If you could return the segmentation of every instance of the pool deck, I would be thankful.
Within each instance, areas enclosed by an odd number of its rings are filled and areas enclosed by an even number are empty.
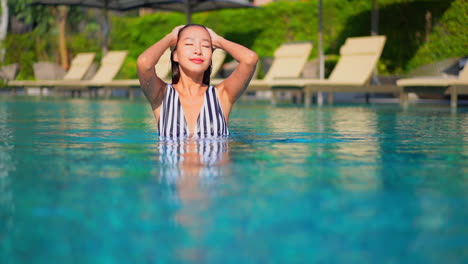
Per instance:
[[[316,104],[321,104],[317,97],[317,93],[323,93],[323,97],[329,104],[333,104],[333,101],[340,102],[360,102],[375,103],[379,102],[392,103],[400,103],[403,107],[407,107],[411,103],[420,103],[429,102],[446,104],[448,95],[451,108],[455,108],[460,104],[465,104],[464,99],[459,100],[459,95],[468,95],[468,85],[463,84],[459,85],[440,86],[435,82],[433,86],[409,87],[400,87],[395,85],[395,81],[398,77],[383,77],[380,85],[370,85],[358,87],[348,87],[344,86],[337,88],[333,86],[322,86],[309,92],[311,102],[315,99]],[[109,98],[113,96],[134,98],[136,96],[142,96],[138,83],[133,80],[121,80],[121,82],[128,82],[128,86],[122,85],[115,86],[111,85],[106,85],[99,88],[95,87],[79,89],[75,89],[70,87],[7,87],[0,88],[0,95],[57,96],[57,95],[64,96],[78,97],[85,96],[94,98],[101,97]],[[293,100],[293,102],[304,102],[305,92],[297,87],[278,87],[262,91],[251,90],[247,89],[243,97],[252,100],[258,99],[265,100],[270,100],[274,103],[286,100]]]

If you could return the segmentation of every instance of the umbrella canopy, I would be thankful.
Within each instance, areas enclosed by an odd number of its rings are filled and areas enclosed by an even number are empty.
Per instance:
[[[242,8],[255,7],[247,0],[35,0],[31,5],[59,5],[78,6],[99,8],[103,8],[107,10],[126,11],[131,9],[147,7],[162,10],[182,12],[186,14],[187,18],[187,23],[190,23],[192,13],[206,11],[231,8]]]
[[[163,2],[160,0],[35,0],[31,5],[58,5],[75,6],[79,6],[97,8],[104,8],[108,10],[125,11],[136,8],[147,7],[153,4],[159,2]]]
[[[107,10],[126,11],[137,8],[152,8],[162,10],[184,12],[186,15],[187,23],[191,23],[191,14],[194,12],[208,11],[229,8],[237,8],[254,7],[246,0],[35,0],[31,5],[52,5],[56,6],[60,5],[71,6],[78,6],[104,9],[105,17],[105,24],[103,28],[104,34],[104,38],[103,49],[106,54],[107,50],[107,42],[109,30],[109,24],[107,16]]]
[[[192,13],[199,12],[216,10],[223,9],[242,8],[246,8],[255,7],[247,0],[164,0],[160,0],[148,6],[155,9],[171,11],[182,12],[186,14],[186,20],[187,24],[191,23],[191,17]]]

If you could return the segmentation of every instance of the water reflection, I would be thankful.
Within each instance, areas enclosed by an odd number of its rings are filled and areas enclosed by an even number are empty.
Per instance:
[[[228,139],[217,139],[215,140],[195,140],[173,141],[160,141],[158,146],[159,152],[159,160],[161,163],[161,170],[160,179],[171,184],[178,184],[190,177],[196,177],[200,182],[208,183],[216,179],[224,168],[222,165],[227,164],[229,159],[228,152]]]
[[[305,132],[308,132],[316,126],[316,122],[311,122],[309,118],[309,113],[300,108],[272,108],[266,114],[268,122],[267,124],[268,128],[264,130],[278,136],[280,141],[272,144],[268,150],[268,154],[276,156],[280,159],[276,161],[283,160],[288,164],[294,163],[297,164],[305,164],[309,155],[310,150],[308,144],[290,144],[292,143],[285,144],[280,140],[287,140],[296,137],[303,137]],[[294,173],[299,177],[304,177],[308,174],[306,170],[298,170]],[[285,167],[284,173],[290,173],[289,168]]]
[[[159,151],[160,172],[159,181],[164,183],[173,188],[173,192],[170,198],[171,202],[177,204],[178,210],[174,216],[174,222],[178,225],[184,227],[190,237],[189,244],[182,246],[178,249],[178,257],[187,261],[200,261],[203,255],[198,245],[203,242],[205,235],[213,224],[212,218],[208,217],[211,199],[216,194],[218,185],[221,183],[223,175],[230,175],[226,172],[230,163],[229,152],[229,141],[226,139],[211,139],[205,140],[160,141],[158,145]]]
[[[464,116],[461,122],[461,129],[460,129],[463,136],[464,146],[468,146],[468,115],[467,115],[465,116]],[[465,157],[468,157],[468,147],[464,147],[462,152]],[[465,168],[465,175],[467,175],[468,173],[468,168]]]
[[[14,193],[12,189],[12,181],[13,179],[10,174],[16,170],[16,164],[11,154],[14,150],[14,146],[12,143],[15,137],[14,132],[8,124],[8,119],[10,115],[7,106],[3,105],[0,105],[0,238],[4,238],[12,230],[14,225],[13,216],[15,209],[14,202]],[[0,252],[3,252],[3,257],[8,257],[11,253],[10,247],[4,247],[4,243],[0,243]]]
[[[355,166],[341,166],[339,174],[339,183],[343,188],[351,190],[376,190],[380,188],[381,183],[378,174],[376,162],[380,159],[380,149],[377,135],[379,134],[376,123],[376,114],[374,110],[363,108],[355,108],[351,109],[345,108],[340,108],[335,110],[330,123],[338,138],[347,140],[337,145],[334,151],[339,159],[352,162]]]
[[[343,142],[336,151],[343,155],[353,155],[350,158],[354,159],[359,158],[367,160],[375,160],[380,151],[377,139],[378,132],[376,129],[376,112],[370,109],[360,108],[349,109],[345,108],[342,108],[335,111],[331,121],[334,130],[339,133],[341,138],[350,139],[353,141]]]

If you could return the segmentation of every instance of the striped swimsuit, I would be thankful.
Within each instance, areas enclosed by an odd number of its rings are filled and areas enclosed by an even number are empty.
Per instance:
[[[167,87],[161,108],[158,123],[159,138],[163,139],[184,139],[189,137],[189,130],[177,91],[170,83]],[[207,138],[211,138],[229,135],[229,132],[226,120],[217,96],[216,90],[214,86],[209,86],[205,93],[203,105],[197,120],[193,137],[202,139]]]

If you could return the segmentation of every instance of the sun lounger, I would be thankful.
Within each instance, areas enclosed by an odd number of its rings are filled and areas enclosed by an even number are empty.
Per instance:
[[[332,92],[378,92],[382,93],[397,92],[399,91],[396,86],[370,86],[369,83],[374,70],[382,52],[386,40],[386,36],[373,36],[371,37],[358,37],[348,38],[340,50],[340,59],[330,76],[328,80],[299,78],[295,79],[277,78],[271,81],[271,85],[276,89],[293,88],[302,89],[305,95],[305,105],[310,105],[312,93],[319,92],[329,92],[329,103],[333,101]]]
[[[167,80],[169,77],[170,72],[171,74],[171,61],[170,59],[171,53],[170,49],[167,49],[160,58],[158,63],[155,67],[155,70],[158,76],[164,80]]]
[[[226,56],[226,52],[225,51],[220,49],[216,49],[213,53],[212,58],[212,67],[211,78],[213,78],[214,78],[222,67]],[[212,79],[213,82],[214,79]]]
[[[70,67],[67,73],[64,75],[63,80],[34,80],[14,81],[10,81],[7,86],[14,87],[44,87],[44,83],[50,84],[56,81],[61,81],[65,80],[70,81],[75,81],[80,80],[83,78],[90,67],[95,57],[95,53],[91,52],[87,53],[78,53],[73,59]]]
[[[19,67],[18,63],[13,63],[15,64],[11,64],[0,67],[0,79],[5,82],[7,82],[15,79],[18,72]]]
[[[465,66],[462,71],[459,72],[458,78],[450,77],[420,77],[400,79],[396,82],[398,86],[402,87],[402,98],[401,102],[404,106],[408,104],[408,93],[413,92],[433,93],[442,94],[450,94],[451,100],[451,107],[457,107],[459,94],[468,94],[468,66]]]
[[[252,79],[246,91],[257,91],[270,90],[272,87],[272,81],[278,79],[288,78],[290,79],[299,78],[303,70],[312,49],[312,43],[308,42],[292,42],[288,43],[284,43],[275,51],[273,63],[265,76],[262,80]]]
[[[34,79],[35,81],[40,80],[63,80],[67,72],[60,64],[54,62],[46,61],[38,61],[33,64]]]
[[[81,80],[75,78],[83,77],[86,72],[84,69],[87,66],[83,64],[79,64],[81,67],[72,73],[66,75],[67,78],[63,80],[49,80],[27,81],[20,81],[10,82],[9,85],[27,87],[25,86],[40,87],[54,87],[61,90],[70,90],[74,91],[79,90],[102,87],[102,83],[111,81],[118,73],[123,63],[128,52],[126,51],[109,51],[101,60],[101,64],[95,75],[89,80]]]

